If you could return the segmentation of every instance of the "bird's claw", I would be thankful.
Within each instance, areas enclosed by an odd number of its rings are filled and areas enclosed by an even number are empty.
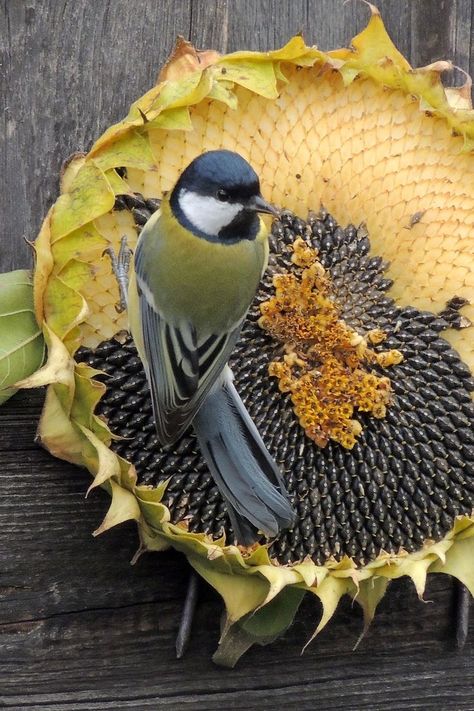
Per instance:
[[[128,247],[127,236],[122,236],[119,250],[118,257],[112,247],[105,248],[103,255],[107,254],[111,261],[112,271],[115,276],[118,285],[120,298],[118,303],[115,308],[119,314],[127,309],[128,276],[131,258],[134,252]]]

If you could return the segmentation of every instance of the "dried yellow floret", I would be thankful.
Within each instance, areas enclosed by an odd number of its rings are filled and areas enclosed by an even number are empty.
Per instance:
[[[260,326],[286,345],[283,360],[272,362],[269,367],[270,375],[278,378],[280,390],[291,394],[294,411],[306,433],[318,446],[325,447],[331,438],[350,450],[363,430],[360,421],[353,419],[354,409],[369,413],[377,418],[384,418],[391,399],[390,379],[367,370],[373,364],[386,367],[400,363],[404,356],[397,350],[374,352],[367,343],[375,345],[382,343],[387,335],[380,329],[374,329],[363,335],[354,330],[341,319],[339,306],[335,300],[330,277],[318,259],[318,252],[299,237],[295,242],[292,261],[295,266],[295,273],[274,276],[275,295],[261,306]]]

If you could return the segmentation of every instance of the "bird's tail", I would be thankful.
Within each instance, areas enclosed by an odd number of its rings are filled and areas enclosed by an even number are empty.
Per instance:
[[[231,380],[231,373],[226,369],[227,373],[216,383],[193,420],[193,426],[201,449],[213,477],[228,506],[228,510],[237,542],[248,546],[257,539],[257,530],[269,537],[275,537],[281,530],[292,527],[295,518],[283,480],[277,466],[269,454],[253,422],[243,404]]]

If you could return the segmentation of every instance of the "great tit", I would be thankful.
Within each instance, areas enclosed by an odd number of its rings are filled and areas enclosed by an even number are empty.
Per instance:
[[[294,516],[282,477],[232,383],[232,375],[227,362],[268,261],[268,231],[258,212],[276,214],[276,210],[262,198],[257,174],[242,156],[227,150],[205,152],[190,163],[141,232],[134,257],[134,273],[130,279],[128,301],[130,328],[148,379],[158,437],[162,445],[173,445],[191,424],[208,467],[226,503],[237,543],[248,545],[256,540],[258,530],[271,538],[294,523]]]

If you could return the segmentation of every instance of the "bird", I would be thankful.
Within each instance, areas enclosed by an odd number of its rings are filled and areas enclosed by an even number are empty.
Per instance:
[[[277,210],[263,198],[257,173],[240,154],[225,149],[208,151],[198,156],[184,169],[171,191],[165,194],[159,210],[147,221],[138,239],[128,290],[129,326],[148,380],[157,435],[162,446],[171,448],[191,425],[208,468],[225,501],[237,545],[250,546],[263,534],[270,539],[293,525],[295,517],[281,472],[267,450],[233,383],[233,377],[227,362],[239,336],[245,318],[268,262],[268,230],[259,213],[278,214]]]

